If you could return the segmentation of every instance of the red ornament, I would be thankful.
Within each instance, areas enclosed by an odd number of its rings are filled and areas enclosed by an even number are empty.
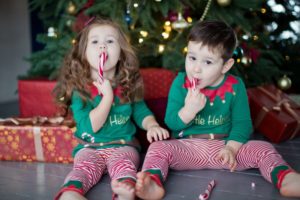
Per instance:
[[[78,32],[80,32],[84,27],[86,23],[90,18],[90,17],[85,15],[84,12],[80,12],[77,16],[77,17],[73,26],[73,31]]]
[[[251,60],[255,63],[256,63],[260,56],[260,54],[259,50],[248,46],[246,43],[242,43],[241,46],[244,51],[244,53],[247,57],[251,58]]]
[[[178,17],[178,12],[177,12],[170,10],[168,13],[167,21],[168,20],[170,21],[173,22],[177,21]]]
[[[190,8],[185,8],[183,14],[184,19],[187,20],[189,16],[190,17],[191,16],[191,12]]]

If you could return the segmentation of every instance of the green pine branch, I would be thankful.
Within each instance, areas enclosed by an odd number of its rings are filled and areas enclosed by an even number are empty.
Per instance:
[[[110,18],[118,23],[122,26],[129,36],[132,44],[135,48],[140,61],[140,67],[162,67],[170,69],[174,71],[180,71],[184,69],[184,54],[183,50],[187,44],[186,37],[190,27],[181,31],[171,30],[169,38],[165,39],[162,36],[164,23],[168,18],[169,11],[185,13],[183,12],[188,8],[188,14],[193,20],[191,25],[197,22],[202,16],[208,0],[185,0],[187,1],[178,0],[170,1],[164,0],[160,2],[155,1],[139,0],[124,1],[116,0],[95,0],[93,6],[83,12],[88,16],[96,15]],[[266,1],[254,0],[231,0],[231,4],[224,7],[220,5],[215,0],[211,0],[211,5],[205,19],[218,19],[223,20],[232,26],[240,28],[241,32],[238,36],[239,41],[246,42],[249,47],[254,48],[261,53],[257,62],[246,66],[241,63],[237,63],[231,71],[243,78],[248,86],[258,85],[267,81],[271,81],[279,77],[283,72],[279,69],[284,61],[280,53],[272,48],[271,33],[267,33],[264,29],[263,17],[259,10],[264,6]],[[45,49],[33,53],[28,60],[31,64],[31,68],[28,72],[28,77],[45,76],[51,79],[55,79],[59,68],[65,55],[71,47],[71,42],[77,34],[72,31],[72,26],[75,22],[79,13],[88,0],[30,0],[30,10],[39,10],[39,17],[43,22],[46,31],[49,27],[54,27],[57,33],[57,37],[48,37],[47,32],[43,33],[38,36],[37,41],[45,45]],[[68,13],[68,7],[72,3],[75,7],[75,13]],[[164,45],[165,49],[164,52],[158,52],[158,45]],[[148,31],[148,37],[142,37],[139,31]],[[243,34],[249,35],[250,39],[246,40],[242,38]],[[257,34],[259,39],[254,41],[250,38]],[[124,19],[129,15],[131,19],[129,24]],[[140,5],[136,8],[133,6],[134,2]],[[140,38],[144,40],[140,44]],[[129,13],[126,12],[129,8]],[[270,15],[274,14],[269,12]]]

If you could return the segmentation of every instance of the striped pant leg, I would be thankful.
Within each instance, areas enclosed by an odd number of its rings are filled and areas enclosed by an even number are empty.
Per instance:
[[[169,165],[171,169],[179,170],[198,169],[210,168],[211,169],[229,169],[228,164],[222,165],[222,160],[217,160],[216,157],[225,144],[225,142],[221,140],[184,139],[179,140],[160,141],[151,144],[148,150],[143,166],[143,171],[150,169],[160,169],[165,180],[167,176]],[[237,162],[237,166],[236,170],[243,170],[253,168],[258,168],[263,176],[267,181],[271,182],[271,173],[275,167],[283,165],[288,166],[288,164],[284,161],[282,157],[270,143],[263,141],[249,141],[241,147],[236,156]]]
[[[208,144],[206,140],[194,139],[183,139],[179,140],[173,139],[175,140],[158,141],[151,144],[148,150],[143,164],[142,171],[153,169],[157,169],[161,171],[164,180],[166,179],[168,172],[169,167],[172,169],[177,170],[200,169],[206,168],[208,164],[209,151],[208,150]]]
[[[110,155],[107,159],[106,163],[108,171],[109,174],[112,180],[128,177],[132,178],[132,179],[136,180],[136,177],[137,169],[139,165],[139,154],[136,148],[130,146],[126,146],[124,147],[115,148],[115,149]]]
[[[251,168],[259,168],[260,171],[262,175],[267,181],[272,182],[271,177],[271,173],[275,167],[285,165],[285,166],[289,166],[279,153],[277,151],[274,147],[273,145],[268,142],[262,141],[254,140],[248,142],[242,146],[238,153],[236,157],[238,163],[237,170],[242,169],[240,170]]]
[[[263,141],[259,141],[253,140],[244,144],[239,150],[236,156],[237,164],[236,170],[240,171],[253,168],[258,168],[263,176],[267,181],[271,182],[271,173],[275,167],[284,165],[285,166],[289,165],[284,161],[282,157],[270,143]],[[220,151],[224,146],[225,142],[221,140],[207,140],[201,143],[208,147],[209,152],[208,157],[208,163],[207,168],[214,169],[229,169],[228,164],[222,165],[222,160],[217,160],[217,157]],[[201,152],[195,149],[196,152],[201,153],[206,153],[203,151]]]
[[[78,181],[82,183],[84,193],[85,193],[98,182],[104,173],[106,169],[105,162],[105,158],[103,158],[100,154],[100,152],[104,150],[98,150],[87,148],[83,148],[75,155],[73,168],[72,170],[67,176],[64,182],[66,183],[69,181]]]

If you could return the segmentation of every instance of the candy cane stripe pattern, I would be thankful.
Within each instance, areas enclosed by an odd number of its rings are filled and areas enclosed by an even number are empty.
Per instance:
[[[104,65],[107,60],[107,56],[108,57],[106,53],[104,52],[102,52],[99,57],[100,57],[99,67],[98,70],[100,78],[103,79],[103,71]]]
[[[208,187],[205,191],[205,192],[199,195],[199,200],[206,200],[210,197],[210,193],[211,193],[216,184],[216,182],[217,181],[213,180],[208,184]]]
[[[194,77],[192,80],[192,89],[195,90],[196,86],[196,81]]]
[[[192,78],[192,82],[191,80],[192,85],[192,89],[195,90],[197,85],[199,84],[199,80],[196,78]]]

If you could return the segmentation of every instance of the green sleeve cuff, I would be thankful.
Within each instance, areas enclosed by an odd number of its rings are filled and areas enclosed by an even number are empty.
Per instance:
[[[171,116],[167,116],[166,114],[165,118],[165,122],[166,124],[171,130],[176,131],[180,131],[192,125],[192,124],[194,120],[192,120],[187,124],[186,125],[179,116],[178,113],[173,113],[175,114],[167,114],[169,115],[173,115],[173,117]]]
[[[149,110],[144,101],[141,101],[133,103],[133,118],[136,123],[141,129],[145,130],[143,126],[142,127],[142,123],[145,118],[146,117],[152,115],[153,117],[153,113]]]

